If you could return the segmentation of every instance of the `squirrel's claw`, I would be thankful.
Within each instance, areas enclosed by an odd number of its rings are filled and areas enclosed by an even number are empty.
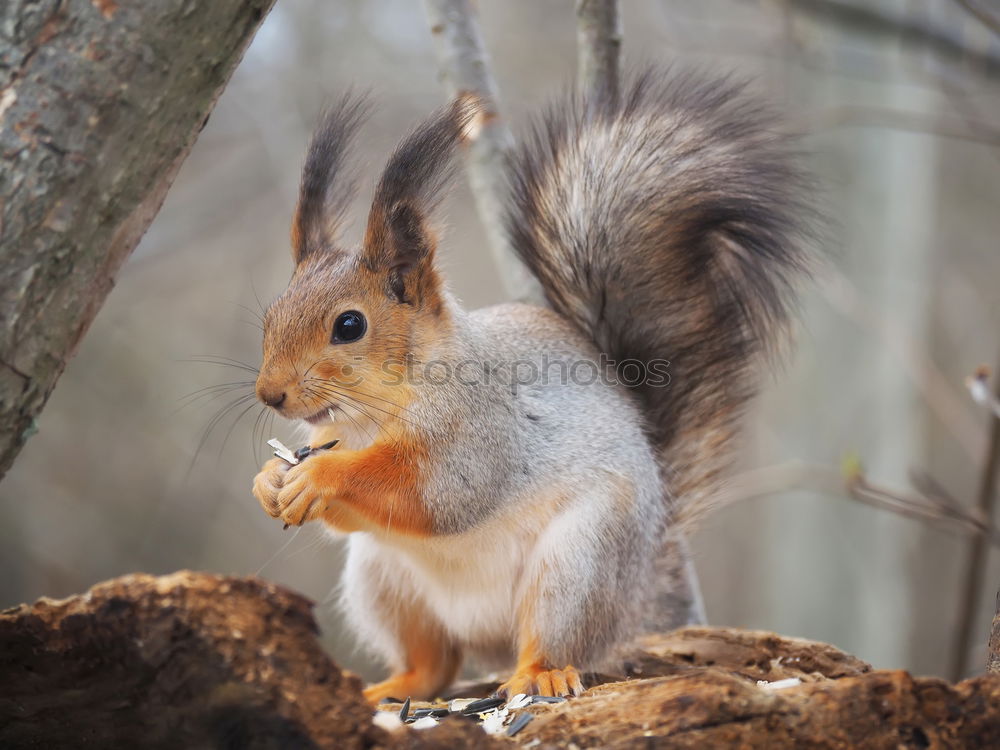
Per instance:
[[[296,467],[294,474],[290,471],[285,483],[278,494],[277,503],[280,510],[280,517],[286,524],[298,526],[318,516],[314,512],[321,498],[316,492],[303,467]]]
[[[288,463],[281,459],[276,458],[270,460],[265,464],[254,480],[252,492],[267,513],[272,517],[277,518],[281,512],[281,508],[278,503],[278,498],[284,482],[285,475],[289,467]]]
[[[282,519],[287,526],[293,525],[298,526],[316,517],[319,510],[318,501],[322,499],[315,491],[314,483],[309,480],[309,472],[303,463],[292,467],[284,459],[276,458],[267,462],[254,480],[253,493],[270,517]]]
[[[569,665],[564,668],[538,671],[533,669],[516,673],[496,691],[496,695],[508,698],[518,694],[563,697],[580,695],[584,689],[579,673],[573,666]]]

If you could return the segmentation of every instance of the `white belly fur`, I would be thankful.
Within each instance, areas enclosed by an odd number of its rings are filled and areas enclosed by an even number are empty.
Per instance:
[[[521,515],[523,523],[511,522],[510,518],[498,519],[484,527],[462,535],[420,539],[396,537],[390,540],[378,540],[367,534],[363,542],[375,548],[388,569],[407,579],[407,589],[427,605],[457,642],[473,650],[484,650],[484,655],[492,655],[499,649],[512,651],[517,633],[517,605],[525,579],[525,569],[538,556],[539,532],[546,524],[539,524],[538,514]]]

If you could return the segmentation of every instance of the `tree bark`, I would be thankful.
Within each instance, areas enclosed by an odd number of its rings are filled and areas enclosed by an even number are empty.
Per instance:
[[[988,641],[988,651],[986,667],[986,672],[992,674],[1000,674],[1000,592],[997,593],[996,604],[990,635]]]
[[[64,368],[113,285],[116,274],[156,214],[175,175],[242,54],[274,0],[214,0],[210,2],[143,2],[139,0],[8,0],[0,5],[0,151],[5,166],[0,171],[0,478],[35,429],[35,421]]]
[[[362,695],[360,679],[335,666],[319,643],[311,602],[283,588],[260,580],[182,572],[167,576],[130,575],[94,586],[87,594],[56,601],[47,599],[0,612],[0,745],[4,748],[79,747],[208,748],[368,748],[431,750],[460,747],[481,750],[517,747],[684,748],[740,747],[751,748],[955,748],[1000,746],[1000,675],[986,675],[953,685],[935,678],[914,678],[902,671],[874,670],[861,660],[826,644],[763,632],[724,628],[688,628],[644,639],[629,656],[629,677],[587,674],[583,696],[565,702],[510,709],[508,723],[529,713],[532,717],[511,740],[488,736],[473,717],[450,716],[427,730],[399,725],[400,705],[380,705],[378,723]],[[464,696],[480,698],[497,688],[497,682],[465,687]],[[408,716],[433,704],[412,701]]]
[[[58,601],[45,599],[0,613],[0,748],[237,748],[262,750],[298,748],[416,748],[489,747],[487,736],[473,724],[443,727],[412,737],[394,737],[372,724],[372,711],[361,694],[361,680],[335,666],[319,643],[312,602],[299,595],[260,580],[181,572],[168,576],[129,575],[97,585],[86,594]]]

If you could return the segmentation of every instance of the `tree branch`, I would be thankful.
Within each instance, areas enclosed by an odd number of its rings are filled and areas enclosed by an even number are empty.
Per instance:
[[[173,179],[224,86],[273,0],[219,0],[209,3],[147,3],[136,0],[93,2],[86,0],[11,0],[0,5],[0,148],[5,166],[0,172],[0,374],[0,477],[10,466],[29,435],[53,387],[113,285],[116,273],[156,214]]]
[[[925,134],[992,146],[1000,146],[1000,131],[994,129],[990,123],[939,113],[921,113],[876,106],[842,105],[810,113],[790,123],[789,132],[799,135],[812,134],[841,127],[881,128]]]
[[[821,20],[833,22],[858,33],[881,36],[891,35],[897,37],[904,43],[911,46],[928,47],[944,57],[968,61],[986,73],[994,75],[1000,73],[1000,54],[995,49],[972,46],[963,35],[913,16],[891,10],[881,4],[876,5],[866,0],[785,0],[788,4]]]
[[[479,97],[484,107],[479,130],[472,139],[467,165],[470,184],[495,262],[508,298],[539,303],[543,297],[537,281],[516,256],[509,244],[505,227],[506,173],[506,159],[512,145],[512,136],[499,111],[499,97],[497,87],[490,70],[488,57],[470,0],[426,0],[426,9],[437,51],[444,82],[451,98],[470,93]]]
[[[981,7],[973,0],[953,0],[967,12],[978,20],[984,26],[996,34],[1000,35],[1000,17],[995,16]]]
[[[578,90],[591,105],[606,101],[612,103],[617,102],[620,94],[620,64],[623,30],[618,0],[576,0],[578,69]]]
[[[953,658],[953,675],[964,675],[968,667],[970,647],[976,627],[977,602],[983,585],[989,550],[986,538],[978,537],[972,541],[967,562],[964,587],[959,606],[959,627]],[[977,501],[977,508],[982,518],[989,522],[993,519],[998,477],[1000,470],[1000,417],[991,412],[989,437],[986,457],[982,471]],[[1000,398],[1000,376],[995,383],[996,398]]]
[[[988,653],[986,667],[986,672],[994,674],[1000,673],[1000,592],[998,592],[996,601],[995,612],[992,624],[991,632],[988,643]]]

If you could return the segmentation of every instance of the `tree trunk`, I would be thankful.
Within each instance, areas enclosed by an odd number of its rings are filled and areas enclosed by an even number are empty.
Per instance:
[[[143,2],[139,0],[7,0],[0,4],[0,149],[4,165],[0,173],[0,478],[35,428],[36,417],[114,283],[115,275],[157,212],[176,173],[248,43],[274,0],[214,0],[210,2]]]

